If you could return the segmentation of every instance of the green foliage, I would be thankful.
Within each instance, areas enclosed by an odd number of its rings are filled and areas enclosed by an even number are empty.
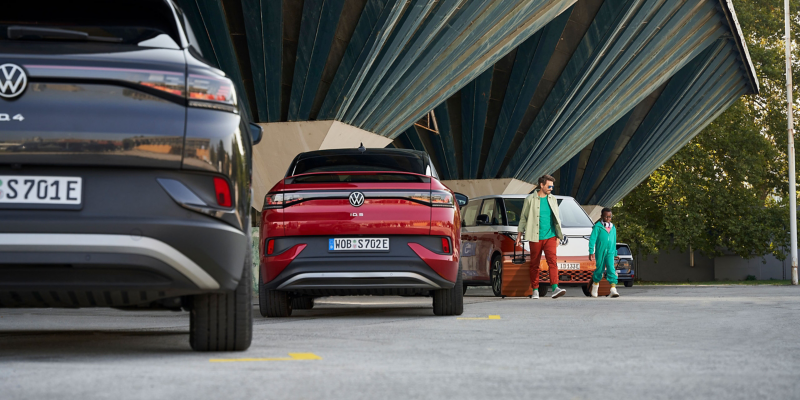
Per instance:
[[[690,246],[708,256],[718,255],[724,248],[746,258],[773,254],[780,259],[786,258],[783,251],[788,245],[787,120],[786,116],[783,2],[756,0],[738,0],[734,3],[760,83],[760,93],[741,98],[627,196],[614,209],[620,240],[630,244],[637,254],[652,254],[673,246],[683,250]],[[792,0],[793,74],[798,79],[800,31],[800,0]],[[798,85],[793,86],[793,99],[797,108]]]

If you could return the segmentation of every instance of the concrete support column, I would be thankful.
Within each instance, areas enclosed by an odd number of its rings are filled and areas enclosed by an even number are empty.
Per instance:
[[[511,178],[505,178],[501,179],[483,179],[461,180],[445,180],[441,182],[452,190],[466,195],[471,198],[489,195],[510,194],[529,194],[536,186],[527,182]]]
[[[580,205],[589,216],[593,223],[599,220],[601,216],[601,212],[604,207],[605,206],[597,205]]]
[[[260,143],[254,147],[253,162],[253,192],[252,207],[260,210],[263,204],[264,196],[274,185],[284,177],[291,162],[298,153],[309,151],[342,148],[356,148],[361,144],[368,148],[383,148],[393,141],[389,138],[336,121],[307,121],[293,122],[259,123],[264,129],[264,134]]]

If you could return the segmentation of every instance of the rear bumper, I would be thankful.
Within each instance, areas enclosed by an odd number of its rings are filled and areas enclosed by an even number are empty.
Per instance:
[[[618,272],[617,275],[619,281],[633,281],[634,279],[634,274],[632,273],[624,273]]]
[[[79,210],[0,210],[0,292],[0,307],[24,307],[33,306],[56,307],[126,306],[148,303],[160,299],[193,294],[233,290],[242,276],[247,240],[246,233],[224,221],[179,207],[157,182],[156,178],[166,178],[189,182],[198,175],[179,171],[91,169],[61,170],[57,173],[39,169],[30,174],[82,176],[84,180],[83,207]]]
[[[335,252],[327,250],[329,237],[275,237],[275,255],[262,258],[261,270],[266,288],[312,294],[402,294],[424,290],[448,289],[453,287],[458,268],[458,262],[454,255],[436,251],[436,246],[441,244],[439,237],[423,236],[390,236],[390,252]],[[420,251],[418,246],[424,247],[427,251]]]

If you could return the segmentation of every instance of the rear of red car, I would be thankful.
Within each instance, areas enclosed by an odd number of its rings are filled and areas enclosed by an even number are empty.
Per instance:
[[[262,315],[276,317],[291,315],[292,308],[312,308],[314,297],[337,295],[397,295],[432,294],[436,315],[460,315],[463,309],[461,280],[459,271],[460,237],[460,217],[452,192],[440,183],[426,153],[408,150],[360,148],[309,152],[298,155],[292,163],[286,177],[272,188],[265,198],[261,228],[261,257],[260,302]]]

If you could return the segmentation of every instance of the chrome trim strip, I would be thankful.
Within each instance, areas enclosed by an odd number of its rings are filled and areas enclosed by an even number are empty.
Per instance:
[[[295,276],[280,285],[277,289],[281,289],[286,287],[299,280],[314,278],[330,278],[334,279],[339,278],[408,278],[415,279],[425,284],[432,289],[439,289],[442,287],[421,275],[416,273],[406,272],[340,272],[342,273],[333,272],[331,273],[302,273]]]
[[[177,270],[202,289],[219,289],[219,283],[198,265],[182,253],[164,242],[148,237],[135,237],[130,235],[88,234],[6,234],[0,234],[0,251],[13,252],[29,251],[46,252],[101,252],[144,255],[157,259]]]

